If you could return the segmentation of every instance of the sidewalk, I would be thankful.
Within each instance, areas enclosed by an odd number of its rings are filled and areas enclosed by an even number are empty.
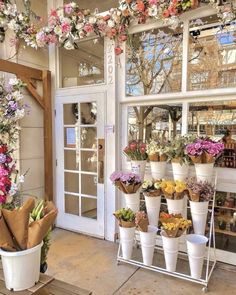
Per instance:
[[[122,264],[117,267],[116,260],[118,245],[114,243],[89,237],[59,229],[54,229],[52,236],[52,245],[49,254],[48,264],[49,266],[47,274],[51,275],[58,279],[77,286],[93,291],[93,295],[151,295],[197,295],[202,294],[201,290],[202,286],[196,284],[138,268],[133,266]],[[235,280],[236,276],[236,267],[230,267],[230,271],[217,267],[214,272],[209,287],[209,294],[219,295],[226,294],[233,294],[236,286]],[[183,268],[185,266],[183,261]]]

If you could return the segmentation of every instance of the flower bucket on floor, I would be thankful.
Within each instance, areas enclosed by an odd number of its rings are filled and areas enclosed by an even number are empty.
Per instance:
[[[140,237],[141,247],[142,251],[143,263],[148,266],[151,266],[153,261],[153,257],[155,244],[157,229],[157,227],[149,225],[148,227],[148,231],[146,232],[144,232],[140,231]]]
[[[144,180],[145,172],[146,164],[146,160],[140,161],[142,160],[138,161],[131,160],[131,171],[136,174],[140,175],[142,181]]]
[[[156,196],[150,197],[144,194],[145,198],[145,201],[146,207],[149,223],[150,225],[157,226],[158,224],[160,209],[161,200],[161,196]]]
[[[165,177],[166,171],[167,162],[165,161],[158,162],[154,161],[150,161],[151,174],[154,180],[155,179],[161,179]]]
[[[120,239],[122,251],[122,255],[124,259],[131,259],[132,255],[133,247],[135,232],[135,227],[125,228],[127,227],[121,227],[121,226],[119,227],[120,233]]]
[[[41,248],[44,242],[32,248],[23,251],[15,252],[10,252],[4,251],[0,249],[0,254],[2,259],[2,263],[4,275],[5,280],[6,288],[10,290],[17,291],[25,290],[32,287],[39,281],[40,269],[40,262]]]
[[[188,176],[189,169],[189,165],[183,164],[182,165],[179,163],[172,162],[172,166],[173,176],[175,181],[178,180],[182,180],[182,181],[186,179]]]
[[[207,181],[211,183],[212,182],[214,167],[214,163],[203,163],[205,164],[199,163],[195,163],[194,166],[195,166],[195,170],[197,179],[197,181]]]
[[[194,231],[194,233],[199,235],[203,235],[205,234],[206,222],[207,218],[209,201],[201,202],[188,201],[190,202],[190,208],[192,219]]]
[[[166,233],[163,230],[161,233],[163,244],[164,255],[165,259],[166,269],[167,271],[174,272],[176,271],[176,267],[178,255],[179,243],[179,237],[168,237]]]
[[[190,269],[191,276],[195,279],[201,279],[203,265],[206,247],[206,243],[208,242],[208,238],[202,235],[192,234],[186,236],[187,245],[187,249],[189,261]]]
[[[140,205],[140,193],[139,189],[136,193],[130,194],[124,194],[125,198],[126,207],[131,209],[131,210],[135,212],[139,211]]]
[[[169,214],[182,214],[180,215],[184,216],[185,198],[181,198],[183,199],[176,200],[170,199],[166,199],[167,203],[167,206]]]

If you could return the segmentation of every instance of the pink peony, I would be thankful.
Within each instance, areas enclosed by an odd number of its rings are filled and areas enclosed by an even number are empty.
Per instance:
[[[69,33],[71,29],[71,28],[70,24],[66,21],[64,21],[63,23],[62,21],[61,27],[62,33],[65,33],[63,34],[68,33]]]
[[[86,23],[83,28],[86,33],[90,33],[94,31],[93,25],[92,24]]]

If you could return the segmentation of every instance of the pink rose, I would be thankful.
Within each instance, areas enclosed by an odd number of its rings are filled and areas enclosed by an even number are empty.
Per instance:
[[[122,47],[121,49],[118,45],[115,49],[115,54],[117,55],[121,55],[119,54],[123,53]]]
[[[70,14],[73,12],[73,9],[70,2],[69,4],[65,4],[64,7],[64,9],[65,13]]]
[[[61,27],[62,33],[66,33],[70,32],[71,28],[70,24],[68,22],[64,21],[63,23],[62,21]]]
[[[90,33],[94,31],[93,25],[88,23],[87,22],[83,28],[86,33]]]

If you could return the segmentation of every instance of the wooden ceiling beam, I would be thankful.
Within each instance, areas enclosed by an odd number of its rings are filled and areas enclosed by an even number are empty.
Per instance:
[[[13,62],[1,59],[0,60],[0,71],[11,73],[16,75],[20,77],[24,77],[30,79],[34,79],[42,81],[42,71],[37,69],[19,64],[17,64]]]

